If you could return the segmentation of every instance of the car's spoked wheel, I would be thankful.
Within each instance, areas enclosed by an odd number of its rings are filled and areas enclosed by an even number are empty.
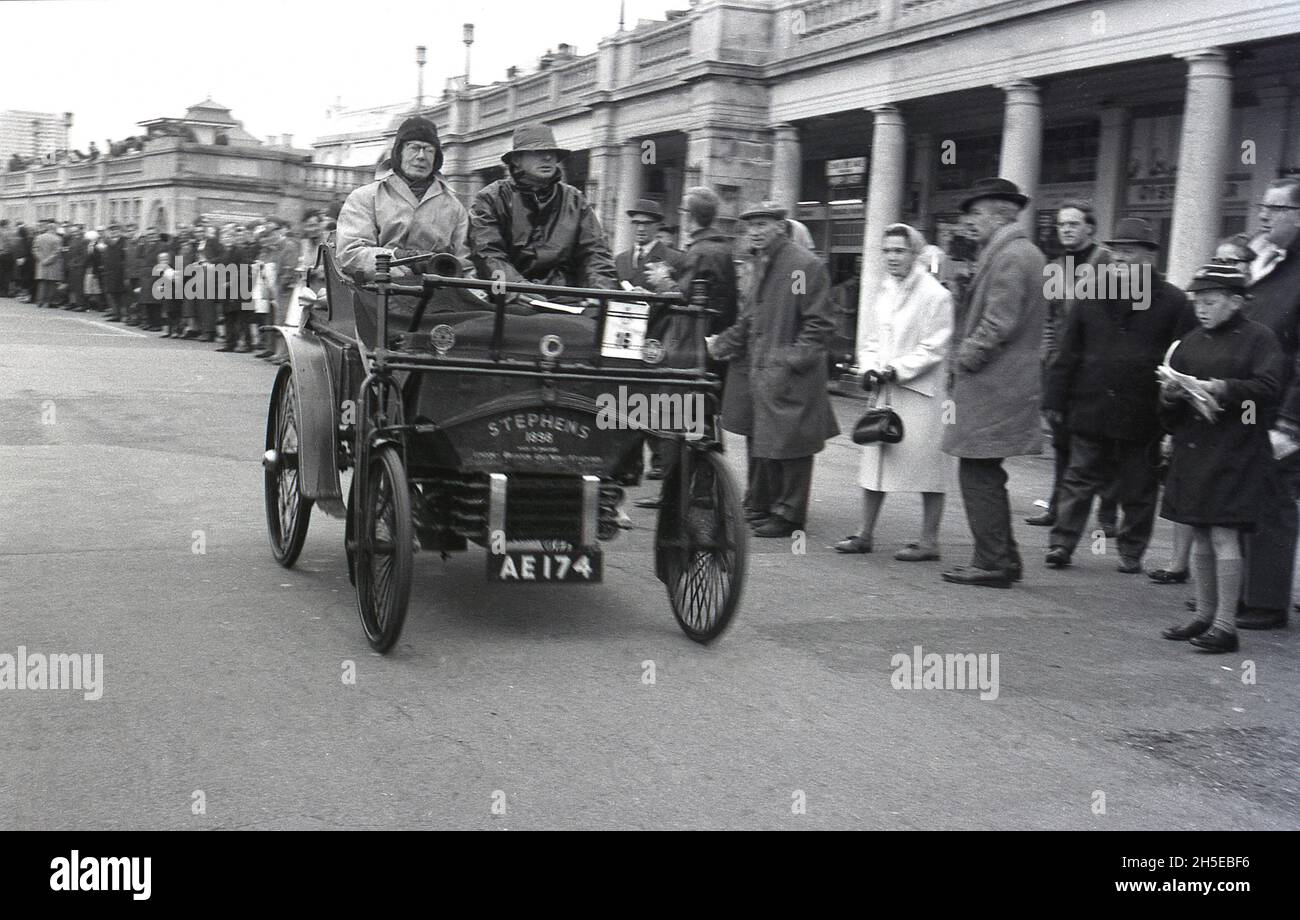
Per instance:
[[[689,483],[683,483],[680,464],[668,472],[656,535],[656,552],[660,576],[665,582],[673,613],[682,630],[695,641],[707,642],[723,633],[740,602],[746,572],[748,532],[744,526],[740,500],[731,475],[721,457],[713,451],[695,451],[690,464]],[[679,497],[684,486],[690,499],[684,521],[680,518]]]
[[[312,500],[301,496],[299,489],[299,432],[296,413],[296,389],[291,367],[281,367],[272,392],[265,440],[266,452],[263,457],[264,475],[264,496],[269,538],[273,555],[277,562],[287,568],[293,566],[303,547],[310,519]]]
[[[394,645],[400,635],[407,611],[412,574],[414,537],[409,487],[403,464],[395,447],[385,446],[379,449],[369,462],[366,487],[353,493],[357,504],[354,554],[358,608],[367,639],[376,651],[385,653]]]

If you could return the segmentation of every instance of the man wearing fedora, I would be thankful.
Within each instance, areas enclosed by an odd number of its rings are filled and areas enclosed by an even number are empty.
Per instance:
[[[652,264],[667,262],[668,246],[657,237],[662,225],[663,215],[652,200],[643,199],[638,202],[636,207],[626,212],[633,227],[634,240],[632,248],[618,254],[614,260],[619,282],[626,281],[635,286],[650,289],[647,271]]]
[[[562,163],[570,151],[557,145],[551,127],[541,124],[523,125],[514,131],[512,149],[502,156],[509,175],[488,185],[477,194],[470,208],[470,238],[480,278],[604,289],[617,288],[616,271],[603,228],[582,191],[564,182]]]
[[[443,153],[435,124],[423,117],[413,116],[401,123],[394,140],[390,171],[349,194],[338,216],[335,244],[341,269],[358,278],[373,278],[376,257],[381,251],[399,257],[432,252],[452,254],[461,260],[463,272],[472,273],[468,242],[469,222],[467,211],[440,174]],[[394,268],[393,279],[402,278],[423,270],[419,264]]]
[[[943,572],[943,579],[952,583],[1007,588],[1021,577],[1022,562],[1013,533],[1004,459],[1041,453],[1039,402],[1041,390],[1040,350],[1045,312],[1044,275],[1045,258],[1017,220],[1028,199],[1013,182],[1003,178],[980,179],[961,206],[980,251],[973,276],[955,310],[954,336],[947,360],[950,406],[945,416],[942,450],[959,458],[959,483],[975,545],[971,565]]]
[[[747,367],[748,388],[737,395],[748,403],[741,410],[752,426],[750,453],[750,509],[746,513],[757,537],[787,537],[805,526],[815,456],[839,430],[827,393],[827,349],[836,329],[829,293],[830,285],[826,268],[820,259],[785,236],[783,226],[784,211],[773,202],[764,202],[741,213],[752,255],[752,279],[745,306],[735,324],[708,341],[710,355],[717,360],[743,362]]]
[[[1104,241],[1114,264],[1106,270],[1115,278],[1123,271],[1129,278],[1126,297],[1109,282],[1079,288],[1082,296],[1067,317],[1056,360],[1048,369],[1043,413],[1052,425],[1068,425],[1070,438],[1069,465],[1061,483],[1057,520],[1051,532],[1046,564],[1054,569],[1068,565],[1085,527],[1094,496],[1104,489],[1114,492],[1124,513],[1118,533],[1119,571],[1128,574],[1141,572],[1141,560],[1152,534],[1159,489],[1159,388],[1155,372],[1188,315],[1187,295],[1159,276],[1154,266],[1159,247],[1152,226],[1141,218],[1125,218],[1117,225],[1115,238]]]

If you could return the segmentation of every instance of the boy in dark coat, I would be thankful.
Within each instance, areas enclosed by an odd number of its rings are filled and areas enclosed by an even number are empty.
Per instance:
[[[1161,367],[1161,417],[1172,436],[1173,447],[1161,516],[1194,527],[1191,566],[1197,597],[1195,621],[1163,631],[1164,638],[1189,641],[1204,652],[1223,653],[1239,649],[1235,622],[1243,575],[1241,535],[1254,529],[1266,497],[1267,468],[1273,462],[1269,431],[1276,413],[1284,357],[1276,338],[1268,328],[1242,315],[1247,277],[1233,265],[1212,262],[1201,269],[1187,289],[1195,295],[1195,309],[1201,328],[1187,334],[1167,361],[1169,369],[1195,380],[1179,379]]]

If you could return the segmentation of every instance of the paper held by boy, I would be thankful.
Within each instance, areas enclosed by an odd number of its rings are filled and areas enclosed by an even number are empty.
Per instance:
[[[1205,388],[1207,381],[1176,371],[1169,366],[1169,359],[1180,343],[1176,340],[1168,350],[1162,363],[1157,370],[1157,376],[1163,381],[1168,381],[1181,389],[1200,413],[1209,421],[1214,421],[1221,409],[1216,399]],[[1273,429],[1269,433],[1270,444],[1275,460],[1281,460],[1300,450],[1300,442],[1284,431]]]

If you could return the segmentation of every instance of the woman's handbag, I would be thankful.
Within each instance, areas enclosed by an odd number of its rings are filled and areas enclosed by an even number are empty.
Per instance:
[[[901,417],[888,405],[875,405],[882,390],[878,390],[872,404],[854,426],[852,437],[853,442],[861,445],[878,443],[887,444],[899,443],[904,437],[904,427]]]

